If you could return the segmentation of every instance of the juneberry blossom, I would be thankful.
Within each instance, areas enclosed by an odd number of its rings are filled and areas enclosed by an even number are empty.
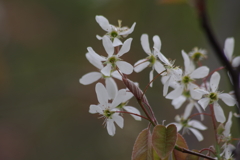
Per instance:
[[[136,116],[139,115],[141,115],[140,111],[136,108],[132,106],[129,106],[128,104],[129,100],[133,97],[133,94],[129,91],[126,89],[122,89],[117,92],[121,92],[121,90],[125,90],[126,92],[126,93],[123,99],[122,100],[122,101],[116,108],[120,110],[120,111],[122,110],[126,110],[135,120],[140,121],[141,121],[141,117],[140,116]],[[118,95],[116,92],[115,95]],[[136,114],[137,115],[133,115],[135,114]],[[133,114],[131,114],[132,112]]]
[[[234,106],[236,104],[236,100],[233,97],[233,96],[227,93],[222,93],[218,91],[217,91],[220,79],[220,75],[218,72],[214,72],[211,77],[210,80],[210,88],[209,90],[201,89],[197,89],[195,90],[203,94],[204,94],[204,98],[200,99],[198,102],[205,111],[206,107],[210,104],[213,104],[213,106],[215,117],[218,122],[224,123],[226,119],[224,114],[223,110],[219,104],[218,101],[220,98],[226,105],[230,106]]]
[[[156,51],[159,58],[165,69],[165,71],[162,75],[164,80],[161,81],[164,83],[163,92],[163,96],[166,96],[168,91],[169,86],[175,81],[179,81],[181,79],[182,71],[179,67],[174,66],[174,62],[176,61],[169,61],[155,46],[154,48]]]
[[[198,140],[198,141],[202,141],[204,139],[203,136],[198,130],[205,130],[208,128],[205,126],[200,122],[196,120],[192,120],[188,119],[189,114],[188,110],[187,113],[185,110],[186,114],[185,112],[184,116],[180,117],[178,114],[175,118],[175,121],[176,119],[177,123],[170,123],[176,125],[178,133],[181,129],[182,130],[182,134],[185,134],[188,133],[188,135],[190,130],[195,136]]]
[[[133,32],[136,24],[135,22],[131,27],[131,28],[126,27],[122,27],[121,25],[121,21],[117,21],[119,22],[119,26],[115,26],[109,23],[109,21],[103,16],[96,16],[96,18],[95,18],[97,22],[100,26],[101,28],[107,32],[106,35],[107,36],[112,40],[114,48],[115,47],[121,45],[122,45],[122,43],[120,39],[123,37],[125,38],[125,37]],[[96,35],[97,39],[102,40],[103,37]]]
[[[116,129],[114,122],[121,128],[123,128],[124,124],[124,119],[115,111],[119,111],[118,107],[117,109],[116,107],[120,104],[121,104],[124,99],[126,95],[126,90],[120,90],[112,101],[112,103],[109,103],[109,99],[107,90],[106,89],[103,84],[99,83],[97,83],[95,89],[97,96],[97,97],[99,104],[97,105],[90,105],[90,107],[89,112],[93,114],[98,113],[104,117],[105,119],[105,121],[109,135],[114,136]]]
[[[195,62],[201,61],[202,60],[206,58],[207,58],[207,54],[206,50],[197,48],[196,46],[194,49],[193,47],[193,50],[188,53],[189,57]]]
[[[155,35],[153,38],[154,46],[155,49],[150,50],[148,35],[146,34],[142,34],[141,39],[141,44],[143,49],[148,56],[148,57],[145,58],[138,61],[134,64],[134,71],[138,73],[139,72],[140,72],[147,67],[152,67],[152,69],[150,72],[150,83],[153,79],[153,71],[156,70],[158,74],[159,73],[160,73],[165,70],[165,69],[158,58],[157,51],[155,50],[158,50],[160,53],[161,45],[161,41],[159,37],[160,36]],[[152,83],[150,85],[152,88]]]
[[[94,59],[96,59],[96,61],[102,61],[105,66],[101,69],[101,73],[105,76],[110,76],[112,72],[116,70],[118,68],[122,73],[127,74],[131,74],[133,71],[133,66],[129,63],[121,60],[123,59],[119,58],[124,54],[130,50],[131,42],[132,42],[132,38],[130,38],[125,41],[120,49],[117,54],[114,54],[115,49],[112,42],[111,41],[108,36],[104,36],[102,40],[103,45],[108,55],[108,57],[104,57],[99,55],[92,50],[90,51],[89,52]]]
[[[233,56],[234,44],[234,38],[227,38],[225,41],[224,48],[224,52],[227,58],[231,63],[233,67],[238,67],[240,64],[240,56],[238,56],[234,58],[233,58],[232,54]]]
[[[184,61],[185,72],[183,74],[180,79],[178,87],[177,87],[166,96],[167,99],[173,99],[177,98],[185,92],[185,93],[189,92],[191,97],[194,99],[200,99],[202,96],[203,95],[195,90],[195,89],[199,87],[194,83],[195,81],[195,79],[201,79],[205,77],[209,74],[209,68],[205,66],[202,66],[196,69],[195,68],[192,64],[191,66],[192,63],[188,55],[182,49],[182,54]]]

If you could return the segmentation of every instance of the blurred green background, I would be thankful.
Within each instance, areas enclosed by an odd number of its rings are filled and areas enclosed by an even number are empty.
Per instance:
[[[84,86],[79,83],[79,78],[86,73],[96,69],[85,59],[86,47],[91,46],[99,54],[106,55],[100,41],[96,39],[96,33],[103,36],[104,32],[95,21],[95,15],[104,15],[113,24],[117,25],[117,19],[123,20],[123,26],[131,26],[133,22],[137,23],[134,32],[128,37],[133,37],[131,50],[123,58],[133,64],[138,60],[146,56],[140,44],[140,37],[142,33],[148,33],[150,38],[154,35],[159,35],[162,41],[162,53],[169,58],[176,59],[176,65],[182,65],[181,49],[189,52],[195,46],[208,49],[209,59],[203,63],[209,65],[212,70],[220,66],[199,26],[194,9],[185,3],[167,5],[155,0],[50,0],[0,0],[0,137],[0,160],[108,160],[112,159],[117,160],[130,159],[133,145],[139,132],[148,126],[146,121],[138,122],[128,115],[124,115],[125,125],[123,129],[118,128],[115,137],[109,136],[98,115],[88,114],[89,105],[98,103],[94,89],[94,85]],[[226,37],[235,37],[235,56],[240,52],[240,0],[214,0],[208,2],[208,7],[212,24],[222,46]],[[171,101],[164,99],[162,95],[162,84],[157,80],[154,84],[154,88],[148,90],[147,95],[150,102],[154,109],[159,121],[166,120],[166,124],[172,122],[176,113],[182,114],[184,106],[176,112],[171,105]],[[209,125],[210,119],[206,117],[205,123],[211,129],[202,132],[206,139],[199,143],[193,135],[185,136],[191,149],[199,149],[203,147],[207,147],[213,143],[211,124]],[[142,89],[148,82],[149,68],[138,74],[133,73],[129,78],[140,83]],[[225,73],[221,71],[222,77],[220,90],[231,91],[230,85]],[[238,124],[235,123],[233,136],[238,137]],[[131,105],[139,107],[133,98]],[[232,108],[222,106],[227,110]],[[121,86],[122,82],[118,81]]]

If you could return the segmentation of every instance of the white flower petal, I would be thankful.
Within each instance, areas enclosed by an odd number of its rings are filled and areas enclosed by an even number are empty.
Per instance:
[[[188,125],[189,125],[197,129],[201,130],[205,130],[208,128],[200,122],[196,120],[192,120],[190,121],[189,121]]]
[[[157,52],[157,54],[160,60],[165,64],[171,66],[171,64],[167,58],[160,52],[156,50]],[[154,49],[155,49],[155,48],[154,47]]]
[[[97,98],[100,104],[100,105],[104,105],[104,107],[107,107],[108,105],[108,94],[106,89],[102,83],[97,83],[95,87],[96,95],[97,93]]]
[[[233,96],[227,93],[222,93],[217,96],[223,101],[223,102],[229,106],[234,106],[236,103],[236,101]]]
[[[124,98],[126,95],[126,90],[124,89],[120,89],[122,90],[119,90],[113,100],[112,104],[111,105],[111,109],[115,108],[116,107],[121,103],[123,103]]]
[[[96,16],[95,18],[97,22],[103,30],[107,31],[108,33],[111,29],[111,27],[108,20],[103,16]]]
[[[159,73],[160,73],[164,71],[165,69],[163,65],[157,60],[156,61],[154,64],[154,67],[158,74]]]
[[[226,120],[223,109],[221,107],[217,102],[214,102],[214,105],[213,105],[215,117],[217,121],[217,122],[224,123]]]
[[[101,68],[101,73],[105,75],[106,76],[110,76],[111,74],[112,65],[111,64],[107,64],[102,70]]]
[[[209,68],[205,66],[202,66],[193,71],[190,75],[190,77],[194,79],[198,79],[206,77],[209,73]]]
[[[116,95],[118,91],[118,88],[116,82],[111,78],[106,78],[105,81],[106,87],[109,97],[109,99],[114,99],[114,98]]]
[[[191,97],[196,100],[198,100],[202,97],[202,93],[196,91],[196,88],[198,88],[198,86],[192,83],[189,83],[189,88]]]
[[[117,61],[116,64],[117,66],[120,70],[122,72],[125,74],[127,74],[127,75],[132,73],[133,71],[133,67],[130,63],[123,61]]]
[[[169,93],[166,97],[168,99],[173,99],[177,98],[182,95],[184,87],[182,84],[181,86],[175,89]]]
[[[103,65],[101,61],[97,59],[96,59],[88,52],[87,54],[86,52],[86,57],[90,63],[96,67],[96,68],[101,69],[103,68]]]
[[[122,76],[120,75],[118,71],[115,71],[111,73],[112,77],[113,77],[119,80],[122,80]]]
[[[108,36],[104,36],[102,40],[103,45],[108,55],[108,57],[111,57],[113,55],[114,51],[114,47],[112,43],[112,42]]]
[[[113,114],[112,117],[112,118],[120,128],[123,128],[124,124],[124,120],[123,117],[122,117],[117,114]]]
[[[199,113],[203,113],[202,112],[201,108],[197,102],[194,102],[194,106],[195,106]],[[205,120],[204,119],[204,115],[202,114],[200,114],[201,121]]]
[[[127,35],[132,33],[135,27],[136,23],[134,22],[130,29],[127,30],[119,33],[119,35]]]
[[[89,109],[89,113],[96,114],[94,113],[98,113],[102,114],[103,113],[101,108],[97,105],[90,105]]]
[[[87,49],[89,53],[92,57],[98,61],[106,61],[106,58],[99,55],[91,48],[93,47],[87,47]]]
[[[200,93],[203,94],[209,94],[209,92],[208,91],[204,89],[197,88],[193,90],[195,90],[195,91]]]
[[[198,101],[198,102],[204,110],[205,110],[208,105],[210,101],[210,98],[203,98]]]
[[[138,61],[137,61],[134,66],[135,66],[134,69],[134,71],[138,73],[139,72],[140,72],[147,67],[149,67],[147,66],[151,63],[145,59],[143,59]]]
[[[186,97],[184,96],[180,96],[177,98],[173,99],[171,104],[173,105],[175,109],[179,109],[184,102],[186,101]]]
[[[194,104],[190,102],[186,107],[184,113],[183,118],[186,119],[189,117],[192,111]]]
[[[126,40],[123,44],[120,50],[117,55],[118,57],[122,57],[121,56],[129,51],[131,46],[132,38],[130,38]]]
[[[240,56],[235,57],[232,61],[232,66],[234,67],[238,67],[240,64]]]
[[[214,72],[211,77],[210,80],[210,85],[212,92],[215,92],[217,89],[219,84],[220,78],[220,74],[218,72]]]
[[[134,107],[130,106],[126,106],[124,107],[123,107],[126,111],[132,113],[136,114],[141,115],[139,110]],[[141,121],[141,117],[131,114],[130,114],[135,120],[140,121]]]
[[[102,74],[98,72],[92,72],[88,73],[84,75],[80,78],[79,82],[84,85],[88,85],[93,83],[100,79],[102,76]]]
[[[161,48],[161,41],[159,36],[157,35],[156,34],[153,38],[154,46],[154,48],[158,49],[159,52]]]
[[[102,37],[98,35],[96,35],[96,37],[98,40],[102,40]]]
[[[164,84],[163,89],[163,96],[166,96],[167,92],[168,92],[169,84],[171,80],[171,76],[169,76],[169,77]]]
[[[116,131],[116,128],[114,124],[114,120],[112,119],[107,119],[107,123],[106,121],[107,126],[107,130],[109,135],[114,136]]]
[[[232,38],[227,38],[225,41],[224,48],[224,52],[229,61],[233,60],[232,59],[232,56],[234,48],[234,38],[230,37]]]
[[[127,91],[126,90],[126,94],[123,99],[123,102],[126,102],[130,100],[133,96],[133,94],[131,92]]]
[[[186,52],[183,50],[182,51],[182,56],[184,60],[185,74],[186,75],[190,73],[191,72],[190,68],[191,70],[190,65],[190,59]]]
[[[228,120],[226,124],[225,125],[225,130],[223,131],[223,135],[226,137],[230,135],[230,131],[232,124],[232,112],[229,112]]]
[[[114,38],[113,43],[113,45],[114,47],[122,45],[122,43],[118,38]]]
[[[150,83],[151,81],[150,87],[152,87],[153,83],[154,82],[151,82],[153,79],[153,70],[151,70],[149,76],[149,81]]]
[[[142,34],[141,39],[141,43],[142,47],[146,54],[147,53],[149,56],[151,52],[151,50],[150,49],[148,35],[146,34]]]
[[[201,133],[197,130],[193,128],[189,128],[190,131],[191,129],[191,131],[195,136],[198,140],[198,141],[202,141],[203,139],[203,137]]]

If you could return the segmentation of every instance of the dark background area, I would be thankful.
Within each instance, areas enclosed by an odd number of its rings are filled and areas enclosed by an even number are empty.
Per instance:
[[[194,9],[190,6],[184,3],[168,5],[158,3],[161,1],[145,0],[41,0],[0,0],[0,160],[108,160],[112,159],[117,160],[130,159],[133,145],[138,133],[149,125],[146,121],[138,122],[128,115],[124,115],[124,128],[120,130],[117,126],[117,131],[114,137],[109,136],[97,114],[93,115],[88,112],[90,104],[97,104],[97,99],[94,89],[95,85],[84,86],[79,83],[79,78],[86,73],[97,70],[85,59],[86,48],[90,46],[99,54],[106,55],[101,42],[95,38],[96,34],[103,35],[104,33],[95,20],[95,15],[104,15],[111,24],[117,25],[117,20],[121,19],[123,25],[131,26],[133,22],[137,23],[134,31],[129,37],[133,38],[131,50],[123,58],[133,64],[141,58],[147,57],[140,44],[140,34],[147,33],[151,39],[155,35],[159,35],[162,42],[162,52],[167,58],[176,59],[175,64],[182,66],[183,62],[181,55],[182,48],[187,52],[191,51],[193,47],[207,48],[209,60],[202,62],[210,67],[211,71],[221,66],[206,40],[199,26]],[[239,55],[240,47],[240,0],[213,0],[208,2],[208,7],[212,25],[222,46],[227,37],[235,37],[235,55]],[[182,114],[184,107],[175,112],[170,100],[166,100],[162,95],[162,84],[157,80],[154,84],[154,88],[148,89],[147,96],[154,109],[159,122],[166,120],[165,124],[172,122],[176,114]],[[206,118],[204,122],[210,129],[202,132],[206,139],[199,143],[193,135],[185,136],[191,150],[211,146],[214,142],[210,118]],[[140,83],[140,87],[144,88],[148,82],[149,68],[138,74],[134,72],[129,78]],[[225,72],[221,71],[221,81],[220,90],[230,91],[231,87]],[[232,129],[232,135],[239,138],[239,124],[235,123]],[[222,107],[227,111],[236,109],[224,106],[221,102]],[[133,99],[130,104],[137,107],[137,102]],[[119,85],[123,84],[118,80]]]

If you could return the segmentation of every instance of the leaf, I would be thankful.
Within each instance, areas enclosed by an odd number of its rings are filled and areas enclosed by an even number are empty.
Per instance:
[[[186,153],[181,152],[177,150],[173,150],[173,156],[175,160],[185,160],[188,154]],[[178,133],[177,136],[178,137],[177,140],[176,145],[182,148],[188,149],[188,148],[187,144],[185,140],[182,136],[182,135]]]
[[[194,155],[190,154],[188,154],[186,160],[199,160],[199,156]],[[198,153],[198,150],[191,150],[193,151]]]
[[[158,125],[154,127],[153,131],[152,140],[153,147],[160,158],[163,159],[167,157],[173,150],[176,143],[177,137],[177,130],[175,125],[171,124],[166,129],[166,127],[162,125]]]
[[[140,132],[135,142],[133,149],[132,156],[132,160],[153,160],[152,143],[152,136],[149,130],[150,129],[144,129],[144,130]]]

